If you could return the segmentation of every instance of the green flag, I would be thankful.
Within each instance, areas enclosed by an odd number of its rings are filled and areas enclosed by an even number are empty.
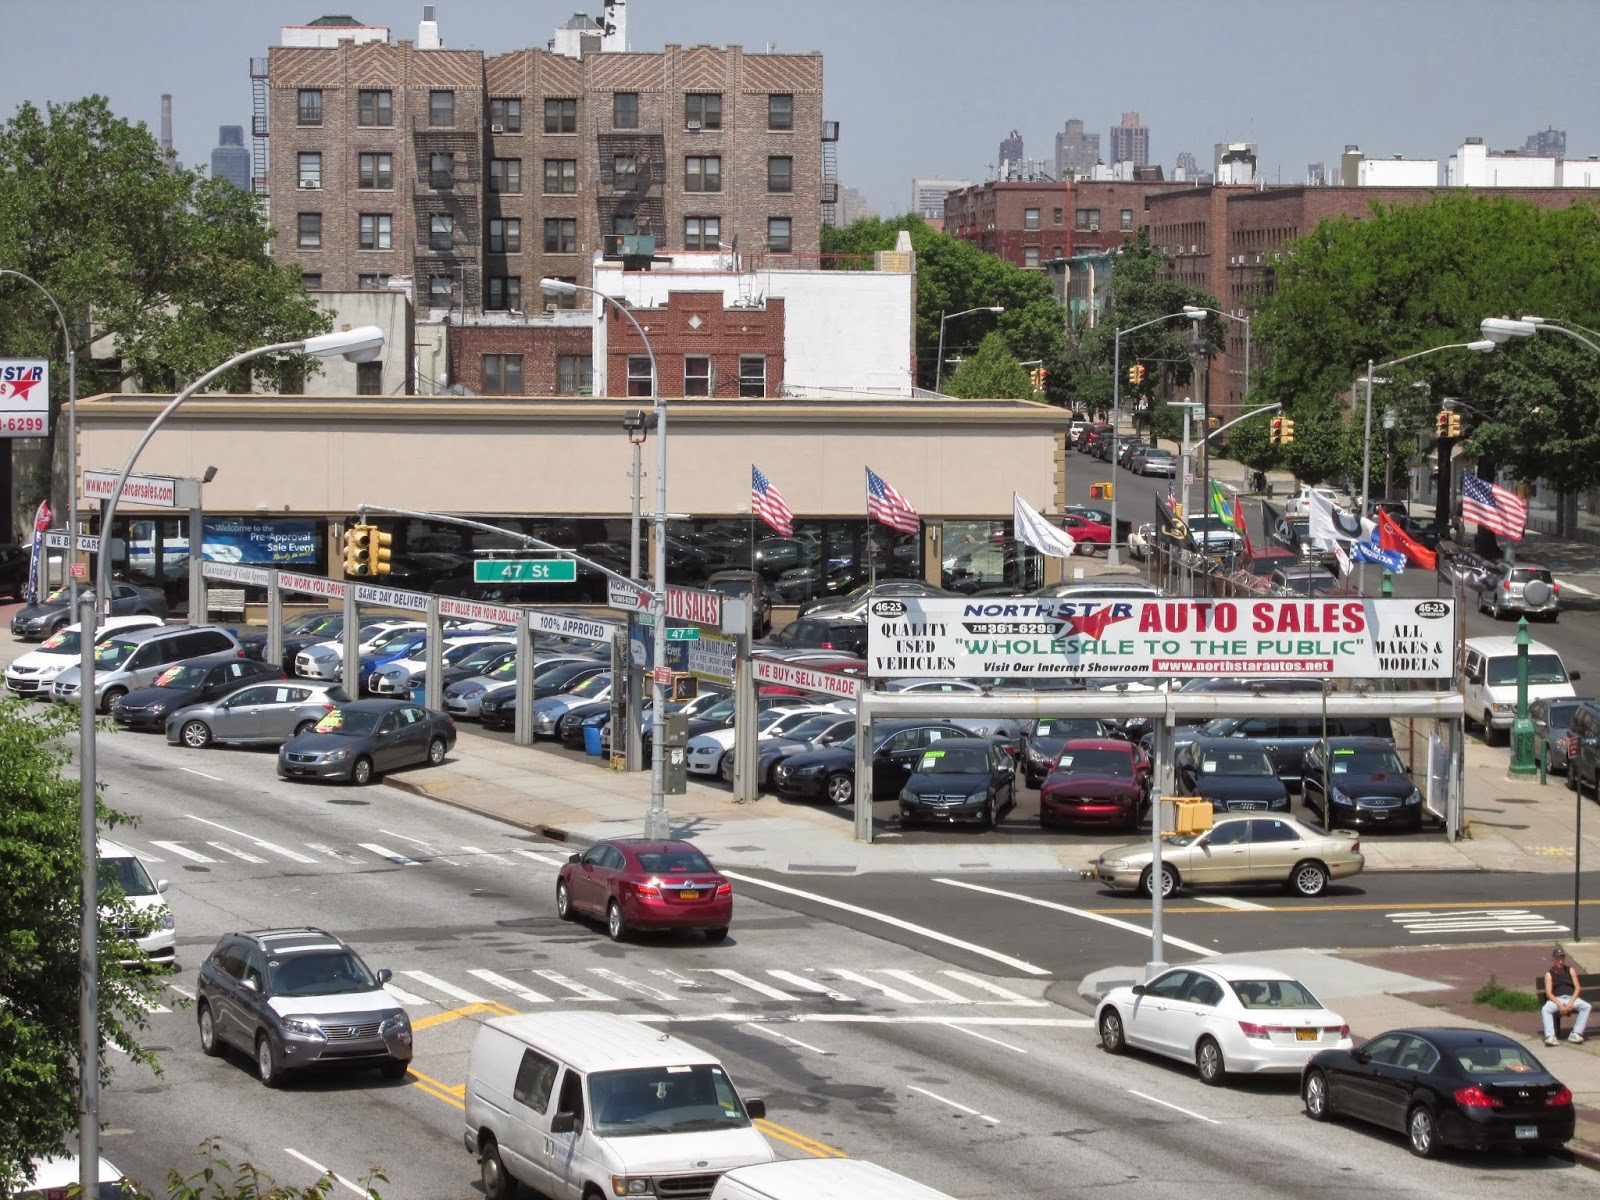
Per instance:
[[[1231,529],[1235,527],[1235,520],[1234,507],[1232,501],[1224,492],[1220,484],[1213,480],[1210,484],[1210,506],[1212,513],[1219,517],[1226,526]]]

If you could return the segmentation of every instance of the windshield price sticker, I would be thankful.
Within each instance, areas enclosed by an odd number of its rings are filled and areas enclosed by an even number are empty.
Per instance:
[[[159,677],[155,682],[154,686],[159,687],[164,687],[179,675],[183,669],[182,665],[178,665],[170,668]]]
[[[343,724],[342,710],[334,709],[326,714],[317,724],[314,728],[314,732],[330,732],[338,730]]]

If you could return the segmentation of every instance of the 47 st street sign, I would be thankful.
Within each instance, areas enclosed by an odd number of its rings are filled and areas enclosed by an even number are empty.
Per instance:
[[[881,599],[870,605],[868,624],[869,675],[874,678],[934,677],[1085,676],[1100,679],[1207,676],[1291,676],[1376,679],[1444,679],[1455,673],[1456,623],[1453,601],[1398,599],[1330,600],[1270,599],[1048,599],[1020,597],[984,599],[938,598]]]
[[[474,561],[474,582],[481,583],[519,582],[524,583],[571,583],[576,581],[576,561],[569,559],[512,560],[511,559]]]

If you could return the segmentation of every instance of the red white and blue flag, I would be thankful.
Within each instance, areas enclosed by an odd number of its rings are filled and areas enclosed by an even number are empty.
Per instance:
[[[25,593],[25,603],[30,606],[36,604],[39,599],[41,578],[44,565],[44,536],[50,525],[51,511],[47,501],[42,501],[36,511],[27,582]]]
[[[867,503],[869,518],[884,524],[902,533],[915,534],[920,531],[920,518],[918,512],[905,497],[868,467],[866,471],[867,479]]]
[[[786,537],[793,537],[793,513],[776,487],[759,469],[752,465],[752,511],[780,535]]]
[[[1525,501],[1509,490],[1468,472],[1461,475],[1461,516],[1464,521],[1470,521],[1482,528],[1486,528],[1513,541],[1522,541],[1527,519],[1527,506]]]

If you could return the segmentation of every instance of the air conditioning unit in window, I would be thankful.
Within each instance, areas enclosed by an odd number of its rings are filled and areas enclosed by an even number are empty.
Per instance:
[[[1098,232],[1100,228],[1099,223],[1090,223],[1088,227],[1089,232]]]
[[[490,127],[491,133],[496,134],[501,134],[505,132],[505,128],[503,124],[492,124]]]
[[[318,190],[322,187],[319,180],[301,180],[298,187],[303,190]]]
[[[691,121],[686,121],[686,129],[690,132],[697,132],[701,130],[703,124],[699,121]]]

